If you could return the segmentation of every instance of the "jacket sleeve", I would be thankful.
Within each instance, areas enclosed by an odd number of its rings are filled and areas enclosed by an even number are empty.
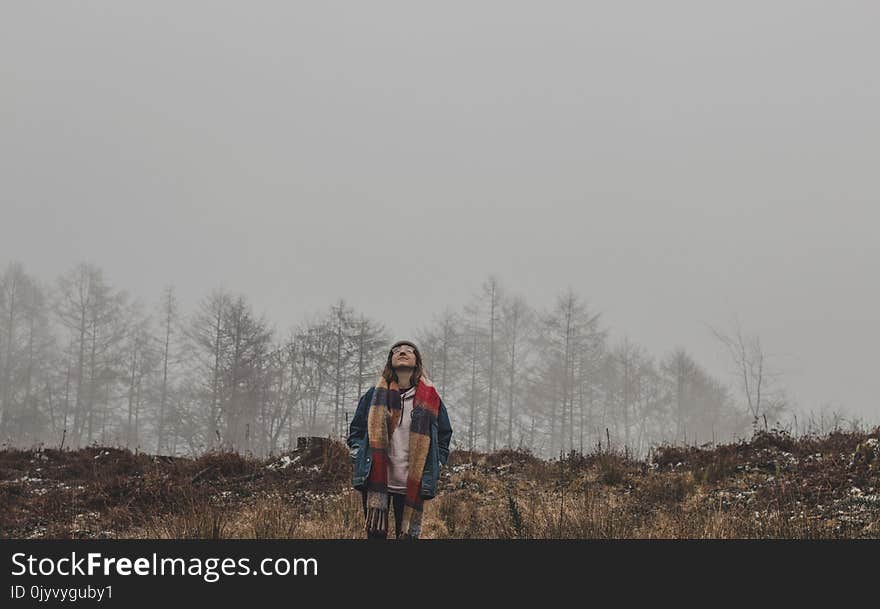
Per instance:
[[[350,457],[355,458],[362,442],[365,440],[367,432],[367,416],[372,394],[372,387],[360,398],[354,415],[349,426],[349,431],[347,439],[347,444],[350,450]]]
[[[439,457],[440,465],[445,467],[449,454],[449,447],[452,435],[452,429],[451,424],[446,407],[441,398],[438,416],[438,431]]]

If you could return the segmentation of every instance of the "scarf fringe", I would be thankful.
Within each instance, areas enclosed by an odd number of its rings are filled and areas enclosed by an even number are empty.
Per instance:
[[[387,492],[377,491],[368,491],[367,496],[367,510],[365,527],[369,536],[387,536],[389,511],[389,497]]]
[[[369,537],[387,537],[388,525],[388,511],[374,508],[368,508],[366,518],[365,525],[366,531]]]

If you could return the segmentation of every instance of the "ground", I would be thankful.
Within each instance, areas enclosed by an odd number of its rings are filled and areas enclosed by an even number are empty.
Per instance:
[[[505,450],[489,453],[454,451],[442,473],[437,498],[425,503],[424,538],[880,538],[880,427],[871,433],[843,433],[793,438],[782,432],[759,432],[749,441],[704,448],[660,446],[645,460],[635,460],[616,453],[570,454],[562,459],[542,460],[524,451]],[[0,538],[361,538],[362,530],[361,498],[350,486],[351,465],[345,445],[326,440],[265,460],[228,452],[210,453],[194,459],[136,454],[124,449],[94,446],[77,450],[0,450]]]

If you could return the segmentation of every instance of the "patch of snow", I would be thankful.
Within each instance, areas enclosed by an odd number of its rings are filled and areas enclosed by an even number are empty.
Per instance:
[[[287,455],[283,455],[281,458],[270,464],[266,466],[267,469],[276,470],[280,470],[285,469],[289,467],[296,462]]]

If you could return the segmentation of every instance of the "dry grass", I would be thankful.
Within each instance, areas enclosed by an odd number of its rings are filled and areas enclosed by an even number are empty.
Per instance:
[[[423,538],[497,539],[622,538],[880,538],[880,466],[875,431],[870,434],[839,433],[795,439],[778,432],[761,432],[750,441],[704,449],[660,446],[649,461],[638,461],[617,453],[572,454],[546,462],[524,451],[454,452],[441,477],[437,498],[425,503]],[[204,538],[362,538],[361,494],[349,488],[350,464],[345,447],[333,441],[318,451],[262,461],[232,453],[210,453],[195,460],[162,458],[97,447],[73,451],[0,451],[0,537],[93,538],[97,537]]]

